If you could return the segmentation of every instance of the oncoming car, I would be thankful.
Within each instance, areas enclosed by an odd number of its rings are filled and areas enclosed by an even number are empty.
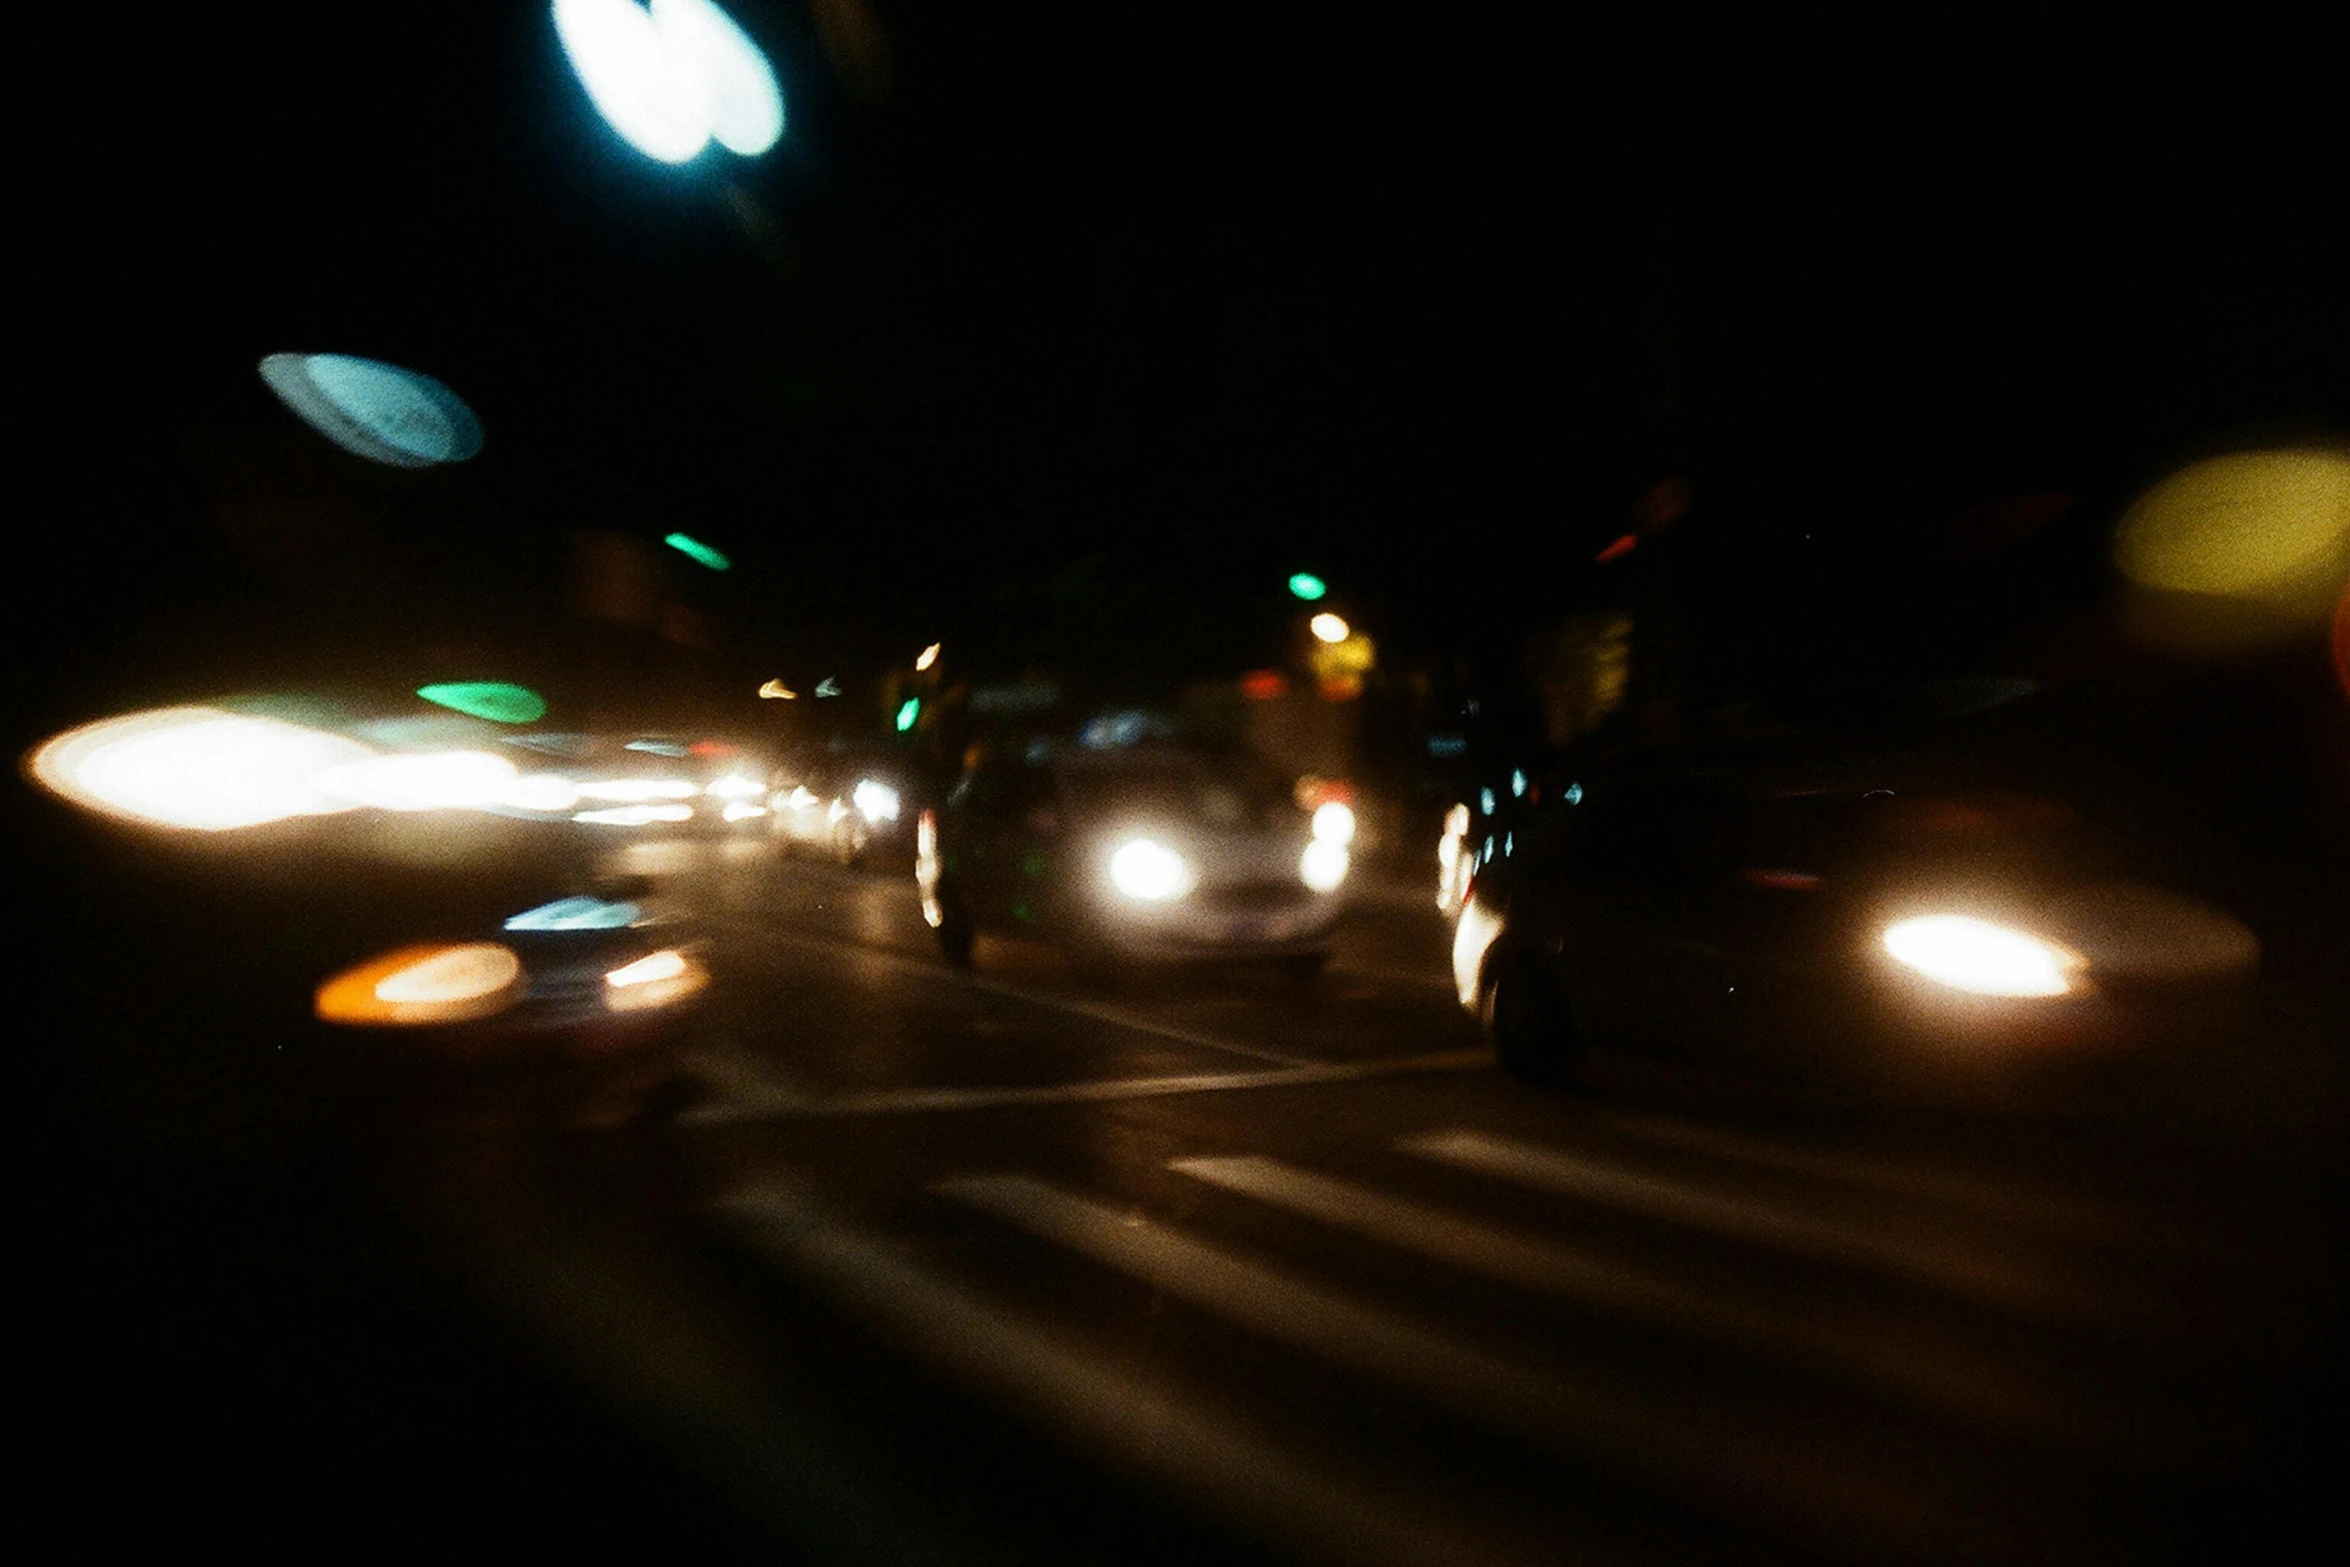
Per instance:
[[[772,840],[780,850],[817,849],[850,866],[878,861],[902,873],[913,857],[914,820],[928,791],[920,764],[901,750],[880,746],[849,746],[816,753],[777,768],[771,776],[766,804]]]
[[[2114,1071],[2175,1060],[2194,1039],[2232,1033],[2263,958],[2263,940],[2207,879],[2190,890],[2153,873],[2107,825],[2114,812],[1925,765],[1776,766],[1745,761],[1735,765],[1629,768],[1585,778],[1514,819],[1475,870],[1455,930],[1453,961],[1459,1001],[1488,1027],[1505,1068],[1531,1082],[1568,1082],[1606,1055],[1896,1093],[2062,1094],[2062,1085],[2111,1082]]]
[[[986,759],[967,772],[938,808],[923,811],[918,824],[916,870],[925,916],[951,961],[967,965],[979,930],[1037,937],[1082,951],[1131,958],[1268,958],[1303,977],[1326,962],[1350,864],[1343,808],[1300,809],[1288,781],[1251,757],[1182,745],[1146,744],[1107,750],[1039,741],[1019,754]]]

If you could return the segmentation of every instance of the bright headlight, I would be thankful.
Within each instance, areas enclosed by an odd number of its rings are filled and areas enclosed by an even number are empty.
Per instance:
[[[1941,984],[1977,995],[2044,998],[2062,995],[2073,989],[2072,973],[2083,965],[2071,952],[2019,930],[1963,915],[1933,915],[1903,920],[1888,927],[1881,938],[1886,951],[1898,961]]]
[[[506,758],[479,750],[376,756],[321,772],[316,780],[320,788],[354,802],[396,812],[485,806],[501,802],[519,781],[518,770]]]
[[[50,740],[30,757],[30,771],[45,787],[82,808],[153,825],[208,831],[242,828],[302,815],[328,814],[350,809],[354,802],[320,785],[320,775],[369,759],[374,753],[358,742],[273,719],[235,714],[206,707],[180,707],[134,714],[87,725]]]
[[[704,793],[711,797],[737,801],[750,799],[766,793],[763,785],[739,773],[729,773],[714,780],[704,787]]]
[[[1112,883],[1121,894],[1140,901],[1161,902],[1177,899],[1189,892],[1196,883],[1196,872],[1182,855],[1162,844],[1146,838],[1134,838],[1122,844],[1111,857],[1108,869]]]
[[[341,972],[319,987],[314,998],[315,1015],[326,1022],[365,1025],[426,1025],[471,1020],[501,1012],[520,998],[526,980],[516,953],[498,942],[405,947]]]
[[[1341,841],[1329,838],[1316,838],[1305,847],[1299,863],[1299,874],[1306,885],[1314,891],[1327,893],[1336,889],[1343,881],[1349,869],[1350,854]]]
[[[674,949],[664,949],[606,973],[604,999],[610,1011],[627,1012],[652,1010],[692,996],[708,986],[708,972],[693,955]]]
[[[871,778],[858,781],[852,793],[853,803],[869,823],[877,824],[883,820],[896,821],[900,810],[900,798],[896,790]]]
[[[1312,820],[1312,833],[1315,839],[1343,846],[1351,844],[1356,832],[1356,817],[1350,807],[1340,802],[1332,801],[1323,804],[1315,811]]]

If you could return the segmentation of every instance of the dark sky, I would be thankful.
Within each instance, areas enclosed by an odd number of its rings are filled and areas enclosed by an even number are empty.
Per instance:
[[[49,51],[60,112],[31,152],[40,284],[28,298],[45,408],[30,464],[49,534],[25,580],[76,580],[102,538],[118,601],[202,594],[216,484],[189,450],[298,436],[252,374],[261,353],[288,348],[356,352],[431,371],[474,403],[490,444],[461,475],[346,475],[386,527],[464,537],[525,572],[578,526],[706,533],[737,555],[730,612],[881,642],[971,615],[1106,549],[1109,580],[1160,582],[1223,607],[1309,563],[1383,615],[1441,630],[1571,597],[1642,484],[1686,471],[1717,530],[1916,530],[1956,504],[2054,486],[2103,497],[2211,443],[2336,426],[2350,416],[2339,87],[2316,40],[2238,30],[2120,31],[2043,8],[2007,22],[1973,8],[1906,7],[1868,21],[1721,20],[1701,11],[1129,5],[1085,8],[743,0],[732,10],[777,61],[792,122],[773,154],[659,170],[602,129],[567,73],[541,3],[136,8],[81,20]],[[882,52],[843,53],[840,19],[865,15]]]

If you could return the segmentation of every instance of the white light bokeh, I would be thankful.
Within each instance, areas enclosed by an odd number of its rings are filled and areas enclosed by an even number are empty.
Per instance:
[[[654,0],[649,10],[631,0],[554,0],[553,17],[565,52],[596,109],[619,135],[651,159],[672,165],[690,162],[713,140],[738,155],[755,156],[770,149],[780,137],[785,119],[779,84],[768,59],[731,18],[709,0]]]
[[[1124,896],[1143,902],[1166,902],[1186,895],[1196,883],[1196,873],[1187,860],[1176,851],[1149,838],[1132,838],[1120,845],[1109,860],[1109,876],[1114,887]]]
[[[1299,871],[1302,880],[1313,891],[1326,893],[1336,890],[1343,882],[1350,867],[1350,854],[1341,841],[1327,838],[1317,838],[1306,846],[1300,858]]]
[[[195,706],[156,710],[88,724],[46,742],[29,759],[31,774],[49,790],[85,809],[147,824],[203,831],[244,828],[298,816],[330,814],[350,809],[354,802],[320,786],[320,774],[369,759],[374,753],[358,742],[281,721]]]
[[[2044,998],[2064,995],[2074,987],[2069,974],[2080,966],[2079,960],[2065,950],[2019,930],[1967,916],[1945,914],[1902,920],[1885,929],[1882,939],[1885,950],[1898,961],[1941,984],[1973,994],[2017,998]]]
[[[397,812],[479,807],[503,803],[518,781],[518,769],[504,757],[479,751],[378,755],[319,772],[318,788],[353,803]]]

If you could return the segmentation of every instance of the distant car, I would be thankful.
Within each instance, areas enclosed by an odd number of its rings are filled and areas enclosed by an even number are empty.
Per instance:
[[[964,775],[942,803],[919,818],[916,870],[926,917],[951,961],[968,964],[979,930],[1031,935],[1088,952],[1134,958],[1268,958],[1303,976],[1323,965],[1343,903],[1352,823],[1328,805],[1311,814],[1297,805],[1292,782],[1247,755],[1156,741],[1104,748],[1039,741],[1022,752],[983,761]]]
[[[2088,812],[2052,795],[2001,788],[1926,762],[1777,766],[1749,759],[1719,764],[1621,768],[1584,779],[1510,819],[1490,860],[1480,853],[1456,926],[1453,959],[1459,1001],[1489,1028],[1504,1066],[1522,1079],[1559,1083],[1608,1053],[1878,1087],[2002,1087],[2032,1090],[2090,1065],[2155,1055],[2232,1025],[2262,954],[2254,929],[2216,900],[2165,884],[2186,859],[2130,854]]]
[[[314,1013],[323,1024],[375,1033],[385,1057],[473,1075],[487,1068],[546,1072],[572,1105],[594,1115],[658,1118],[679,1107],[689,1087],[674,1047],[711,981],[701,956],[704,944],[692,922],[666,906],[648,887],[607,889],[630,896],[568,895],[522,909],[466,940],[438,940],[394,946],[326,977],[315,990]]]
[[[767,805],[771,832],[779,849],[816,850],[847,864],[880,863],[902,871],[913,862],[915,818],[933,792],[920,760],[900,748],[869,745],[812,751],[775,769],[770,778]]]
[[[505,737],[503,744],[529,772],[512,784],[497,808],[512,815],[556,817],[594,828],[703,836],[742,836],[759,830],[766,815],[766,763],[732,742],[713,738],[663,734],[629,736],[531,732]]]

